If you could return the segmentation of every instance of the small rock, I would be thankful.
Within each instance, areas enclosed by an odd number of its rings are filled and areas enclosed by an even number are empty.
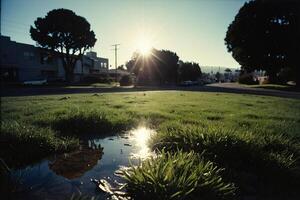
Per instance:
[[[124,146],[133,146],[131,144],[125,143]]]

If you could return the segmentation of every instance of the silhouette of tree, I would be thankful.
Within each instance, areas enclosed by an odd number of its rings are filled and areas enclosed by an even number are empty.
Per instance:
[[[81,58],[85,51],[94,46],[96,40],[94,32],[90,29],[90,25],[85,18],[82,17],[75,14],[73,11],[65,9],[55,9],[47,13],[48,14],[43,18],[37,18],[33,26],[30,27],[31,38],[37,42],[39,46],[43,48],[48,50],[49,52],[58,54],[62,61],[65,72],[65,77],[68,82],[73,81],[73,74],[76,62]]]
[[[125,70],[125,69],[124,65],[121,65],[116,68],[119,70]]]
[[[232,72],[233,71],[229,68],[227,68],[223,71],[225,72],[224,75],[225,79],[230,79],[230,75]]]
[[[159,51],[155,50],[154,52],[154,56],[157,60],[158,65],[159,64],[160,73],[162,78],[162,81],[170,83],[176,83],[178,78],[177,75],[178,68],[178,64],[179,58],[176,53],[173,52],[168,50],[161,50]]]
[[[215,75],[215,76],[217,80],[217,82],[219,82],[221,78],[221,76],[220,72],[217,72]]]
[[[245,72],[251,72],[255,70],[265,70],[271,81],[275,82],[279,72],[284,69],[288,68],[294,72],[293,75],[290,79],[296,80],[298,87],[300,83],[300,74],[298,56],[300,49],[300,1],[296,0],[256,0],[252,1],[246,2],[239,11],[234,20],[229,26],[226,34],[225,41],[228,51],[232,53],[233,58],[240,64]]]
[[[226,68],[224,71],[227,73],[231,73],[233,71],[229,68]]]
[[[136,75],[137,75],[139,70],[138,71],[139,67],[136,67],[137,64],[139,59],[142,55],[138,52],[137,51],[133,53],[131,60],[128,61],[125,65],[128,71],[135,74]]]
[[[179,67],[178,74],[180,81],[189,81],[187,80],[195,81],[199,78],[200,78],[202,74],[201,69],[198,63],[188,62],[184,62],[180,61],[179,63]]]
[[[177,82],[178,62],[179,58],[176,53],[166,50],[162,50],[152,49],[150,54],[146,56],[137,51],[133,53],[132,59],[126,63],[126,67],[128,71],[134,73],[137,78],[138,84],[158,84],[173,83]]]

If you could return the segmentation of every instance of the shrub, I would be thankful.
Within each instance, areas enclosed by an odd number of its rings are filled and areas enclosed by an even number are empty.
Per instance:
[[[253,75],[249,73],[245,73],[247,74],[241,74],[238,79],[238,82],[242,84],[246,84],[250,85],[259,84],[259,81],[255,79]]]
[[[83,77],[83,78],[82,82],[85,83],[91,84],[94,83],[110,83],[114,80],[113,79],[108,77],[109,76],[94,76],[91,75],[87,76]]]
[[[129,86],[133,84],[133,81],[131,76],[129,75],[123,75],[120,80],[120,82],[119,80],[120,86]]]
[[[155,199],[159,200],[178,199],[200,199],[204,200],[229,199],[234,199],[235,193],[235,186],[231,183],[226,183],[222,178],[220,174],[222,169],[217,168],[212,162],[206,161],[198,155],[193,152],[187,153],[180,151],[173,154],[162,151],[157,158],[152,157],[144,161],[138,166],[133,166],[129,168],[121,170],[121,177],[126,180],[126,184],[124,186],[127,193],[132,199]]]

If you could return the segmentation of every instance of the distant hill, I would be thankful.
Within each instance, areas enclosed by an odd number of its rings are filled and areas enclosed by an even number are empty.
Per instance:
[[[237,69],[240,69],[240,67],[226,67],[222,66],[224,67],[220,66],[221,67],[215,66],[201,66],[200,64],[201,70],[202,72],[207,73],[211,73],[212,70],[214,74],[215,73],[219,71],[220,69],[220,73],[224,73],[224,70],[227,68],[229,68],[233,71]]]

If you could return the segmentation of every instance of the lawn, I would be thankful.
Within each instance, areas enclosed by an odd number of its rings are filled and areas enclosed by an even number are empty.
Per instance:
[[[1,144],[0,155],[11,167],[19,166],[57,152],[69,151],[79,146],[79,137],[88,134],[96,134],[103,135],[119,133],[142,123],[156,129],[158,134],[151,140],[149,145],[158,152],[162,152],[162,157],[148,161],[137,169],[130,171],[122,175],[128,182],[127,188],[136,199],[156,198],[150,195],[157,195],[164,194],[161,199],[173,198],[178,199],[194,199],[202,195],[203,199],[233,199],[245,195],[260,195],[271,196],[275,194],[279,198],[291,197],[299,195],[298,187],[300,178],[299,174],[300,168],[298,158],[300,154],[299,140],[300,126],[300,100],[272,97],[236,94],[174,91],[166,92],[147,92],[58,95],[18,97],[9,97],[1,98],[1,131],[0,140],[5,145]],[[177,164],[181,160],[187,159],[191,165]],[[169,178],[164,179],[162,172],[170,174]],[[184,174],[192,174],[186,179],[181,179]],[[149,172],[151,166],[158,171]],[[198,174],[210,174],[202,177]],[[170,189],[166,185],[173,185]]]
[[[275,90],[286,91],[299,92],[299,88],[296,88],[298,87],[292,85],[276,84],[270,84],[252,85],[240,84],[246,87],[254,88],[269,89]]]

